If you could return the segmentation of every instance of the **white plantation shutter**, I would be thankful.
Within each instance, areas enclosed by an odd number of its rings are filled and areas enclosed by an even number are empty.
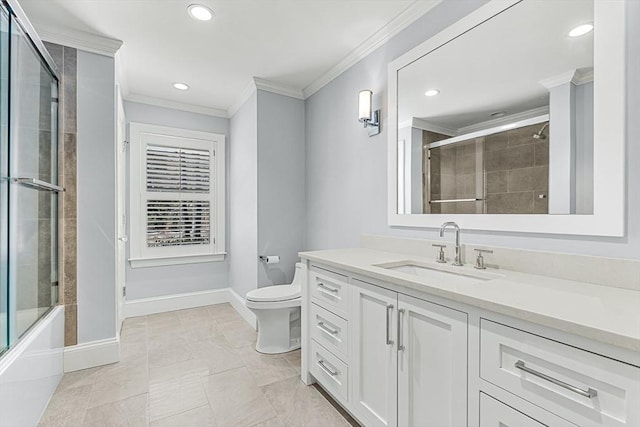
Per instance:
[[[147,247],[181,246],[190,245],[202,245],[210,243],[210,202],[206,201],[154,200],[147,200]]]
[[[206,245],[210,243],[211,207],[211,200],[184,200],[184,193],[210,194],[211,167],[212,153],[208,150],[161,146],[148,144],[146,148],[146,191],[180,195],[172,200],[146,200],[147,225],[146,230],[146,242],[148,247],[182,246],[191,245]]]
[[[211,158],[210,152],[206,150],[192,150],[175,147],[168,147],[148,145],[146,149],[146,181],[147,191],[153,191],[166,192],[171,191],[182,192],[209,193],[210,177],[209,173]]]
[[[224,153],[224,136],[184,130],[131,123],[132,142],[132,216],[135,208],[139,213],[139,229],[137,233],[132,232],[132,265],[147,266],[153,261],[172,259],[169,264],[181,263],[177,258],[187,262],[202,262],[202,256],[224,255],[224,233],[224,157],[219,158],[219,153]],[[140,195],[135,203],[134,190]],[[162,263],[152,263],[152,265],[167,265]],[[131,225],[137,224],[134,218]]]

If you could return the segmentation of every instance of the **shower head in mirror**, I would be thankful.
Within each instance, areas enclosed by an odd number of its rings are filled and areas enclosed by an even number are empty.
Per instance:
[[[545,123],[541,129],[537,132],[532,135],[533,138],[536,139],[543,139],[541,140],[547,139],[547,135],[544,134],[544,132],[548,125],[548,123]]]

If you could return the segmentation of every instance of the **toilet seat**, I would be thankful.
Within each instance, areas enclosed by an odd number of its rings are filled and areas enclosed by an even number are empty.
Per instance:
[[[277,285],[275,286],[271,286],[255,289],[247,293],[246,297],[247,301],[264,303],[273,302],[280,302],[292,300],[301,297],[301,285]]]

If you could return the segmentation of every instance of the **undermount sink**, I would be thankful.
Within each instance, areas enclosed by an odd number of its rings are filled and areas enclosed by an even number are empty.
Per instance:
[[[490,273],[471,271],[467,268],[461,267],[434,266],[413,261],[400,261],[390,263],[374,265],[378,267],[392,271],[416,276],[428,279],[432,279],[435,283],[460,284],[469,284],[478,283],[495,279],[502,276]]]

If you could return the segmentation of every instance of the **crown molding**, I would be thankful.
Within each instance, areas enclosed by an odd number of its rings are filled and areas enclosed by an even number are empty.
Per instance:
[[[89,52],[111,57],[113,57],[123,44],[121,40],[114,39],[86,32],[64,28],[56,27],[46,24],[35,22],[34,26],[41,39],[45,41],[70,47]]]
[[[438,133],[452,137],[456,136],[460,133],[457,129],[449,128],[435,124],[423,119],[413,117],[412,119],[407,121],[411,127],[419,129]]]
[[[122,95],[125,101],[140,103],[189,112],[207,115],[222,118],[229,118],[228,112],[224,110],[190,104],[173,101],[149,96],[132,93],[128,93],[126,96]]]
[[[579,69],[574,76],[573,80],[571,81],[576,85],[580,85],[588,83],[593,81],[594,79],[594,69],[592,68],[588,68],[584,69]]]
[[[341,74],[381,46],[387,42],[394,36],[406,28],[440,3],[443,0],[418,0],[410,6],[352,51],[339,62],[322,75],[303,89],[304,99],[308,98]]]
[[[550,112],[549,106],[544,106],[522,112],[513,114],[463,127],[458,129],[458,135],[465,135],[467,134],[497,127],[543,116],[548,116]]]
[[[256,89],[266,91],[273,93],[291,97],[303,100],[305,99],[304,94],[302,90],[294,87],[273,82],[260,78],[254,77],[253,82],[256,88]]]
[[[246,85],[244,90],[240,94],[237,98],[235,102],[227,109],[227,115],[232,118],[239,110],[249,98],[257,89],[253,78],[248,85]]]
[[[256,90],[261,90],[294,98],[304,100],[305,98],[302,90],[294,87],[274,82],[264,79],[256,77],[253,77],[245,88],[240,94],[234,103],[227,109],[227,114],[230,118],[237,113],[237,112],[242,106]]]
[[[548,89],[549,89],[569,83],[576,85],[581,85],[593,81],[594,77],[594,72],[593,68],[584,68],[582,69],[574,69],[561,74],[556,75],[540,81],[539,83]]]

